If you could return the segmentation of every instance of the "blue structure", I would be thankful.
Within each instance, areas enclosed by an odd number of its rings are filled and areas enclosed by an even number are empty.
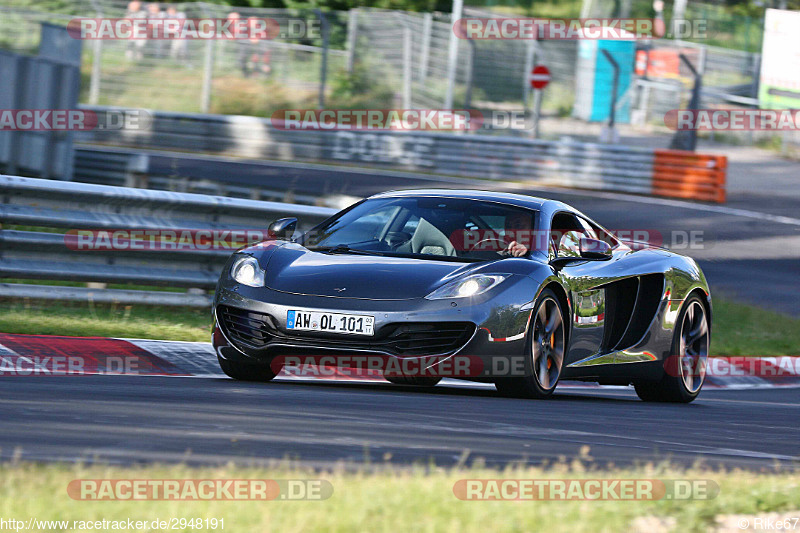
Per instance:
[[[624,97],[631,85],[635,61],[635,40],[581,40],[579,42],[576,78],[576,99],[573,113],[575,117],[588,121],[601,122],[609,119],[614,73],[613,66],[600,50],[607,50],[620,66],[617,97],[617,109],[615,119],[616,123],[630,123],[630,99]]]

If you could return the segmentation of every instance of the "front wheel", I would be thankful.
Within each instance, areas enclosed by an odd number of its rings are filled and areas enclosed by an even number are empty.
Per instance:
[[[250,363],[246,363],[224,359],[218,356],[218,362],[223,372],[228,376],[235,379],[244,381],[265,382],[271,381],[277,375],[269,365],[263,365]]]
[[[536,306],[529,338],[525,365],[526,375],[522,377],[503,378],[494,383],[500,393],[508,396],[537,398],[541,399],[548,398],[553,394],[561,374],[566,348],[566,327],[564,319],[564,313],[558,298],[552,290],[546,288],[540,296]]]
[[[641,400],[652,402],[665,402],[688,403],[692,401],[698,396],[704,380],[710,343],[710,329],[705,308],[699,296],[693,294],[686,301],[677,322],[669,358],[665,363],[665,374],[659,382],[634,382],[635,391]]]

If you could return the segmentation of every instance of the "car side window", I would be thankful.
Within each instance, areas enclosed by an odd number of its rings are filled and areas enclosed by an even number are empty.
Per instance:
[[[606,242],[610,246],[614,248],[619,244],[616,238],[608,232],[596,224],[588,220],[580,218],[584,225],[591,229],[593,234],[594,234],[593,238]]]
[[[598,238],[596,233],[593,227],[586,220],[581,217],[576,217],[580,224],[582,225],[585,236],[589,238],[596,239]]]
[[[561,212],[554,215],[552,220],[550,234],[551,244],[556,256],[575,256],[579,255],[579,250],[580,238],[584,236],[589,236],[583,223],[574,214]]]

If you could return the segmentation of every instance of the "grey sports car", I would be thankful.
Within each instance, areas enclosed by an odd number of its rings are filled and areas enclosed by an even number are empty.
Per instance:
[[[633,386],[642,400],[688,402],[697,397],[703,383],[711,333],[711,299],[704,275],[694,260],[651,245],[623,241],[580,212],[564,203],[521,195],[479,191],[415,190],[383,193],[358,202],[294,239],[297,219],[282,219],[269,226],[271,239],[233,253],[221,275],[213,304],[215,323],[213,341],[223,372],[237,379],[265,381],[306,356],[315,364],[338,367],[359,366],[372,356],[382,362],[368,367],[396,384],[432,386],[444,376],[493,383],[502,394],[547,399],[562,379]]]

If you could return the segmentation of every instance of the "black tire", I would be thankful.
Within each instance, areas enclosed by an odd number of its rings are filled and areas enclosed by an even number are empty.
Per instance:
[[[661,381],[641,381],[633,383],[640,400],[652,402],[690,403],[699,395],[705,376],[705,367],[710,341],[710,326],[707,313],[702,300],[698,295],[692,294],[686,301],[678,317],[669,356],[677,358],[665,362],[665,371]]]
[[[269,365],[263,365],[250,363],[246,363],[224,359],[218,356],[218,362],[223,372],[228,376],[237,380],[259,382],[267,382],[272,380],[277,375]]]
[[[426,387],[432,387],[438,384],[442,378],[433,376],[430,377],[426,376],[384,376],[385,379],[393,384]]]
[[[495,387],[504,396],[544,399],[551,397],[558,383],[560,377],[567,348],[567,321],[559,299],[551,289],[545,289],[540,295],[535,305],[526,349],[525,376],[502,378],[495,381]]]

